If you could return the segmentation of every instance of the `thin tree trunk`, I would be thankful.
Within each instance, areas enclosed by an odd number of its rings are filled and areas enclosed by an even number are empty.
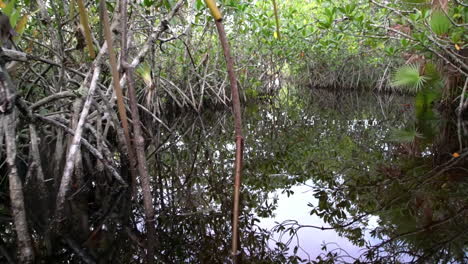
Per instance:
[[[35,163],[37,167],[36,172],[36,178],[38,186],[39,193],[38,194],[38,199],[40,200],[41,208],[41,220],[44,223],[48,223],[50,215],[48,200],[49,195],[45,183],[44,175],[42,167],[42,163],[40,155],[39,146],[39,138],[37,134],[36,124],[31,123],[29,126],[30,132],[31,147],[32,157],[33,163]],[[44,245],[46,249],[47,255],[52,255],[52,244],[49,227],[44,230]]]
[[[278,39],[281,39],[280,33],[280,29],[279,18],[277,5],[276,0],[273,0],[274,14],[275,15],[276,29]]]
[[[31,237],[28,230],[22,182],[18,174],[16,163],[17,150],[16,141],[16,112],[14,105],[16,89],[3,65],[0,65],[0,87],[3,92],[4,98],[2,98],[6,111],[1,115],[0,119],[5,135],[7,162],[9,173],[9,186],[12,214],[14,219],[14,223],[17,236],[18,252],[18,259],[20,263],[34,263],[34,254]]]
[[[76,158],[77,153],[80,149],[82,133],[84,129],[84,125],[90,109],[91,105],[92,97],[97,86],[97,82],[100,74],[100,66],[95,66],[93,75],[85,104],[76,128],[75,133],[67,157],[63,174],[61,181],[60,187],[57,196],[56,209],[55,213],[56,215],[56,219],[59,223],[62,219],[65,202],[66,195],[70,187],[72,175],[75,166]]]
[[[128,86],[128,92],[130,99],[130,104],[132,113],[134,137],[134,143],[137,160],[137,169],[140,176],[140,179],[143,196],[143,200],[146,219],[145,219],[147,231],[147,250],[146,263],[154,263],[154,241],[156,233],[155,226],[155,210],[153,204],[153,196],[151,190],[151,184],[150,177],[148,173],[144,144],[144,139],[142,134],[135,92],[133,80],[133,69],[131,68],[126,69]]]
[[[233,206],[232,233],[232,258],[234,263],[241,263],[241,251],[239,250],[240,246],[239,224],[240,204],[240,193],[242,169],[243,149],[242,120],[239,95],[234,68],[234,63],[230,53],[230,50],[223,24],[222,23],[222,18],[221,14],[217,8],[215,1],[211,1],[205,0],[213,15],[218,32],[220,41],[223,49],[231,88],[232,104],[234,119],[236,142],[235,171]]]
[[[131,67],[124,67],[125,68],[128,85],[128,93],[130,101],[132,119],[133,121],[134,143],[137,160],[137,168],[140,179],[142,190],[145,215],[146,219],[145,220],[147,232],[146,247],[147,250],[146,255],[146,263],[154,263],[154,248],[155,250],[154,240],[156,235],[155,224],[155,210],[153,204],[153,198],[151,190],[151,184],[150,177],[148,173],[143,137],[141,128],[135,89],[133,77],[134,69]],[[124,65],[125,66],[127,57],[127,23],[126,19],[127,5],[127,0],[121,0],[122,22],[122,43],[121,60]]]
[[[117,107],[120,119],[125,137],[126,147],[130,168],[130,173],[132,178],[131,182],[132,192],[133,197],[136,197],[136,174],[135,169],[136,165],[135,154],[134,155],[130,134],[130,129],[128,123],[124,99],[122,90],[122,86],[120,84],[120,78],[117,65],[116,57],[114,53],[113,47],[112,30],[110,24],[107,8],[104,0],[100,0],[100,15],[103,26],[104,32],[105,43],[107,43],[108,48],[109,60],[113,82],[114,91],[117,99]]]
[[[230,52],[229,46],[224,29],[223,25],[221,21],[216,21],[216,25],[219,33],[220,41],[223,47],[225,59],[227,63],[227,67],[231,88],[232,103],[235,127],[236,146],[235,167],[234,194],[232,230],[232,251],[234,263],[241,263],[240,258],[241,258],[240,247],[239,222],[240,208],[240,193],[242,169],[243,151],[242,119],[240,105],[239,95],[236,78],[234,70],[234,64]]]

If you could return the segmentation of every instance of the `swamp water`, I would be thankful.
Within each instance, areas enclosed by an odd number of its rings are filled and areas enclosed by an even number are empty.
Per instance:
[[[243,179],[241,193],[240,243],[242,250],[242,263],[317,263],[397,263],[402,262],[425,263],[468,263],[467,258],[467,175],[466,148],[459,152],[460,144],[467,147],[466,134],[458,138],[458,131],[464,132],[467,125],[447,120],[414,98],[386,95],[343,93],[316,90],[300,96],[280,96],[276,99],[261,99],[259,104],[249,103],[243,110],[245,142]],[[205,110],[202,115],[182,114],[167,115],[165,120],[166,126],[145,127],[145,135],[154,141],[146,149],[156,212],[156,236],[154,240],[157,263],[229,263],[231,246],[231,222],[234,152],[232,112]],[[96,173],[90,176],[86,186],[69,197],[74,200],[69,213],[74,216],[63,233],[64,239],[53,239],[54,251],[39,263],[79,263],[93,258],[98,263],[142,263],[144,254],[144,214],[141,207],[133,208],[127,190],[108,185],[105,174]],[[13,250],[16,236],[10,224],[4,224],[0,249]],[[41,227],[39,207],[36,196],[26,196],[27,213]],[[90,236],[82,229],[93,230]],[[142,119],[153,117],[143,114]]]
[[[460,263],[466,260],[466,187],[466,177],[451,181],[452,174],[468,173],[465,168],[446,175],[433,171],[434,167],[450,159],[456,146],[456,134],[436,135],[454,125],[430,113],[430,118],[418,118],[414,106],[414,99],[390,95],[356,94],[350,93],[338,94],[319,90],[301,97],[288,97],[269,103],[248,105],[243,112],[245,139],[244,164],[241,203],[241,242],[245,263],[293,263],[308,262],[318,258],[331,263],[352,262],[359,258],[370,263],[390,263],[418,261],[453,261]],[[161,146],[166,149],[152,159],[157,175],[172,175],[156,184],[160,194],[158,228],[163,251],[170,263],[194,262],[209,263],[225,263],[230,255],[230,217],[233,180],[234,148],[231,112],[211,112],[199,117],[181,117],[174,120],[176,135],[169,136]],[[434,180],[425,180],[426,175]]]

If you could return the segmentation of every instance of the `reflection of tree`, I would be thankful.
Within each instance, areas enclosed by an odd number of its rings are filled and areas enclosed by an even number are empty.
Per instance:
[[[366,246],[365,252],[357,259],[358,263],[395,263],[399,262],[420,263],[467,263],[466,246],[468,239],[466,231],[467,223],[467,195],[466,191],[467,181],[467,148],[460,153],[456,153],[458,145],[456,136],[438,136],[434,142],[427,135],[434,135],[434,130],[425,132],[426,138],[417,143],[418,148],[411,152],[400,152],[400,148],[393,148],[393,155],[389,155],[387,159],[366,159],[361,156],[359,160],[366,162],[367,169],[356,170],[350,169],[338,172],[334,171],[326,177],[319,178],[314,188],[315,196],[320,201],[311,211],[322,217],[330,226],[325,228],[333,228],[359,245]],[[350,256],[343,251],[331,251],[326,255],[320,257],[323,263],[335,262],[349,262]],[[378,216],[379,226],[367,230],[367,216]],[[280,227],[296,230],[312,226],[284,223]],[[438,126],[441,131],[454,131],[452,122],[445,121],[442,126]],[[364,241],[366,231],[379,241],[372,243]],[[416,127],[420,126],[422,122],[417,122]]]
[[[462,182],[456,181],[453,172],[461,173],[466,154],[462,153],[458,159],[443,160],[445,165],[431,169],[431,157],[412,157],[397,155],[397,148],[386,142],[386,137],[393,127],[402,127],[401,116],[408,113],[400,105],[406,101],[391,96],[384,98],[381,105],[375,103],[375,98],[350,94],[333,94],[323,91],[300,97],[270,104],[250,106],[245,109],[246,128],[249,132],[246,141],[244,184],[242,191],[241,243],[245,263],[275,263],[300,262],[299,256],[291,255],[289,233],[296,235],[300,229],[314,226],[289,220],[273,230],[283,232],[285,240],[272,245],[270,232],[258,226],[258,216],[271,217],[277,204],[268,198],[268,194],[280,188],[291,195],[290,187],[312,180],[314,193],[319,203],[312,205],[311,211],[323,218],[330,228],[361,246],[368,246],[367,255],[362,255],[361,260],[373,263],[377,260],[389,261],[409,251],[422,258],[435,259],[450,244],[452,249],[466,238],[463,228],[466,200]],[[157,236],[155,250],[157,259],[166,263],[224,263],[230,253],[232,163],[233,151],[230,114],[222,112],[206,112],[201,116],[177,114],[164,121],[170,129],[166,129],[159,125],[147,125],[149,116],[142,116],[148,138],[148,164],[157,218],[155,224]],[[81,196],[79,201],[73,200],[65,230],[67,235],[53,240],[51,245],[39,242],[38,256],[47,261],[76,263],[82,261],[121,262],[130,263],[144,255],[144,214],[142,206],[131,205],[129,194],[111,183],[112,175],[102,171],[102,166],[85,151],[82,155],[85,187],[74,190],[72,198]],[[25,202],[34,222],[31,226],[37,237],[44,237],[50,221],[37,212],[41,201],[28,195]],[[8,213],[0,206],[0,251],[13,252],[15,242]],[[366,225],[371,215],[379,216],[380,226],[371,230],[371,234],[380,239],[373,247],[365,243]],[[330,251],[321,256],[322,260],[331,259],[338,261],[345,251]],[[432,211],[431,223],[424,222],[424,212],[429,207]],[[46,174],[56,166],[54,161],[44,167]],[[40,153],[51,156],[54,150],[43,148]],[[6,201],[4,189],[0,189],[0,200]],[[89,225],[90,234],[82,232],[85,223]],[[53,251],[49,257],[44,253],[49,245]],[[33,180],[27,184],[27,188],[36,188]],[[139,191],[135,203],[141,203],[141,195]],[[83,219],[82,210],[87,213],[87,219]]]
[[[146,128],[149,158],[149,172],[152,177],[151,188],[156,195],[154,202],[157,218],[155,223],[157,242],[155,246],[156,258],[163,263],[222,263],[230,257],[231,203],[231,180],[233,152],[231,148],[232,136],[225,131],[231,131],[228,112],[206,113],[203,119],[193,115],[180,115],[166,121],[172,129],[169,131],[158,126]],[[82,173],[85,180],[82,188],[75,188],[70,196],[70,207],[67,211],[67,221],[63,223],[62,235],[50,237],[50,244],[47,239],[48,229],[53,223],[53,219],[43,218],[41,200],[34,196],[37,186],[34,178],[26,179],[26,208],[32,222],[31,227],[38,246],[37,259],[49,263],[82,263],[136,263],[145,255],[144,248],[144,215],[141,203],[141,190],[138,190],[134,206],[127,191],[112,184],[112,176],[103,171],[101,166],[84,150],[82,154],[83,164]],[[242,218],[241,227],[244,231],[242,241],[245,253],[245,262],[258,263],[265,260],[269,263],[280,256],[280,252],[270,251],[267,246],[268,233],[257,228],[254,214],[250,213],[251,209],[257,207],[264,196],[260,191],[250,193],[245,189],[243,197],[245,213]],[[7,261],[14,256],[15,237],[11,224],[12,220],[8,211],[8,202],[4,182],[0,181],[0,197],[2,204],[0,208],[0,249],[1,253],[0,262]],[[47,149],[49,145],[43,144],[42,155],[53,157],[54,149]],[[43,167],[46,172],[52,171],[57,164],[53,162],[44,162]],[[120,164],[122,173],[126,172],[124,164]],[[6,172],[1,170],[2,179]],[[113,146],[105,142],[103,146]]]
[[[246,179],[247,184],[257,183],[258,188],[267,187],[263,183],[267,182],[278,188],[274,181],[281,181],[287,193],[290,186],[312,179],[314,183],[315,196],[319,201],[311,211],[332,225],[327,227],[304,225],[291,221],[280,224],[273,230],[284,234],[295,234],[302,228],[333,229],[364,246],[362,223],[366,222],[370,214],[379,210],[371,210],[370,203],[368,212],[359,209],[350,199],[367,203],[366,189],[373,188],[379,180],[378,176],[370,175],[369,171],[376,168],[376,162],[386,157],[391,159],[391,155],[383,155],[385,147],[384,138],[394,124],[383,121],[383,116],[389,118],[401,115],[399,107],[390,108],[388,104],[401,105],[391,99],[383,106],[376,105],[372,98],[352,98],[319,91],[319,98],[315,98],[311,104],[300,102],[291,105],[286,112],[280,111],[275,115],[274,108],[266,114],[258,113],[258,120],[268,126],[266,120],[271,119],[272,130],[266,129],[263,134],[255,133],[255,153],[248,153]],[[291,240],[279,244],[284,248],[288,247]],[[249,181],[251,176],[255,181]],[[356,106],[357,101],[362,105]],[[252,171],[256,174],[252,177]]]
[[[255,215],[271,216],[277,204],[268,200],[268,193],[280,188],[288,192],[290,187],[298,183],[303,183],[311,178],[316,179],[318,188],[328,188],[343,181],[345,173],[352,171],[357,172],[370,165],[375,158],[381,159],[382,141],[391,123],[381,122],[382,108],[388,110],[388,105],[378,106],[370,100],[346,100],[350,98],[321,94],[322,102],[307,104],[303,100],[289,101],[285,111],[276,104],[248,107],[245,111],[246,127],[249,131],[246,142],[244,181],[245,185],[242,194],[243,215],[241,226],[243,236],[241,241],[244,252],[244,261],[248,263],[283,263],[295,260],[298,256],[288,256],[288,246],[279,241],[275,248],[269,249],[267,242],[270,238],[268,232],[258,227]],[[229,185],[231,181],[233,157],[230,130],[229,120],[224,113],[206,114],[202,119],[179,121],[176,134],[163,142],[164,148],[153,157],[154,172],[157,176],[155,184],[159,190],[158,207],[157,233],[161,239],[158,252],[164,252],[161,258],[169,262],[179,262],[183,261],[219,263],[224,261],[229,253],[230,208],[231,204]],[[340,209],[339,214],[334,214],[333,209],[325,206],[334,197],[325,192],[327,197],[322,197],[323,217],[345,221],[347,210],[354,210],[344,194],[332,205]],[[354,227],[362,220],[360,219],[342,228],[340,232],[351,234],[346,227],[353,227],[356,233],[359,229]],[[328,107],[326,96],[340,104],[341,108]],[[400,115],[397,108],[386,112],[387,117]],[[334,175],[344,175],[332,183],[328,181]],[[361,180],[356,176],[355,181]],[[355,105],[359,101],[359,108]]]
[[[222,263],[229,258],[230,250],[231,193],[232,167],[233,154],[231,145],[232,137],[224,131],[231,131],[227,113],[219,113],[211,117],[207,114],[204,119],[190,119],[178,125],[177,131],[181,131],[178,136],[172,137],[163,144],[168,146],[166,150],[155,155],[154,160],[155,167],[154,171],[158,176],[157,183],[158,193],[162,194],[156,204],[160,205],[157,211],[157,229],[160,240],[158,251],[161,255],[161,259],[168,263]],[[249,195],[243,195],[245,214],[241,220],[241,227],[244,231],[242,241],[245,250],[251,250],[244,261],[253,261],[263,254],[264,258],[269,259],[265,244],[268,237],[266,233],[257,232],[253,229],[255,225],[253,215],[248,213],[251,207],[256,207],[257,201]]]

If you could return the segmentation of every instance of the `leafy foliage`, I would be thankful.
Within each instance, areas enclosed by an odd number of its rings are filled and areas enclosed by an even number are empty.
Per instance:
[[[392,85],[406,87],[409,91],[413,93],[417,92],[422,89],[424,85],[427,81],[428,77],[420,74],[420,65],[406,65],[399,68],[395,73],[392,81]]]
[[[412,129],[407,129],[403,130],[399,129],[395,129],[393,130],[389,139],[396,142],[408,143],[412,142],[417,138],[423,138],[423,135],[420,133],[414,128]]]
[[[451,23],[447,16],[443,11],[437,10],[431,14],[430,23],[431,29],[438,35],[443,35],[448,33],[451,26]]]

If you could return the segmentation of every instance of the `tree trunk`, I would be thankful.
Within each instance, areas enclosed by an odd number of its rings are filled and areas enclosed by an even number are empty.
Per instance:
[[[134,137],[134,143],[137,160],[137,168],[140,179],[143,196],[144,209],[146,218],[145,220],[147,231],[147,250],[146,263],[154,263],[154,241],[156,233],[155,226],[155,210],[153,204],[153,198],[151,190],[151,186],[150,177],[148,173],[144,145],[144,140],[141,129],[136,97],[133,81],[133,68],[126,69],[127,74],[130,102],[132,113]]]
[[[11,205],[11,209],[14,221],[15,228],[17,236],[18,252],[18,257],[19,263],[34,263],[34,253],[32,245],[31,237],[28,230],[22,182],[18,174],[16,163],[17,150],[16,143],[16,112],[14,106],[16,90],[8,74],[3,65],[2,64],[0,71],[0,90],[2,90],[3,98],[0,98],[3,100],[2,105],[5,106],[4,111],[0,118],[2,127],[5,134],[6,149],[8,170],[9,170],[9,185]]]

